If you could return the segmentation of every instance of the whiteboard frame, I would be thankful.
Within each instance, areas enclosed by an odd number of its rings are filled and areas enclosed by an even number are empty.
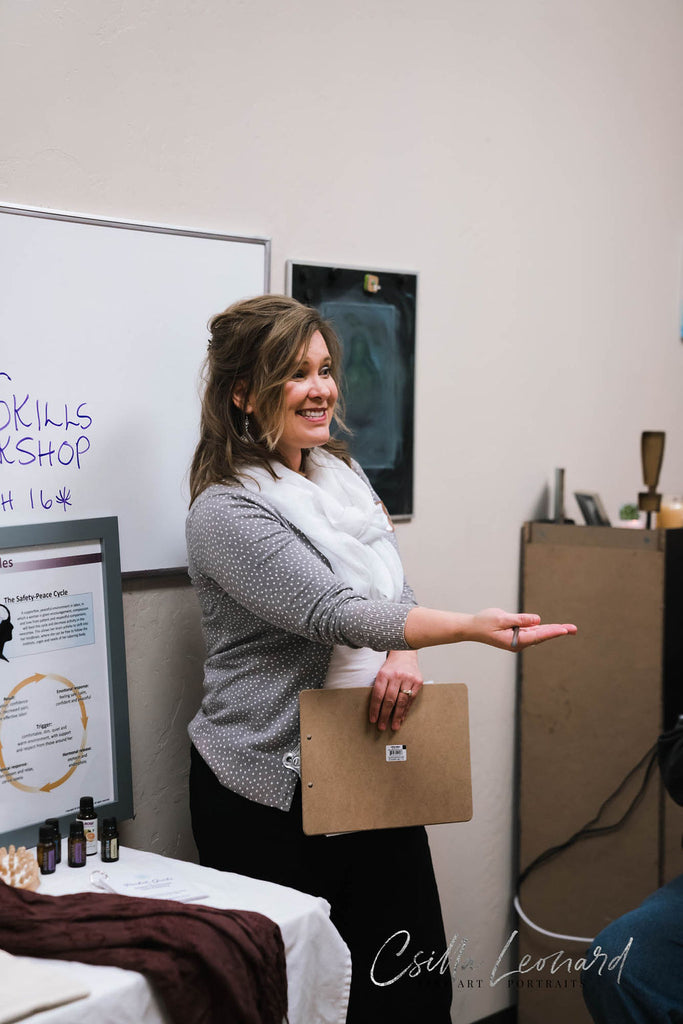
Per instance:
[[[99,218],[84,214],[11,204],[0,204],[0,213],[3,213],[106,227],[174,235],[188,236],[213,240],[239,242],[264,246],[264,294],[270,290],[271,239],[266,237],[233,235],[199,230],[186,227],[165,225],[156,223]]]
[[[264,266],[263,287],[264,295],[270,291],[271,271],[271,239],[267,237],[228,234],[175,225],[98,217],[82,213],[8,203],[0,203],[0,214],[4,214],[100,227],[175,236],[190,237],[215,241],[223,241],[263,247]],[[121,576],[125,580],[152,577],[164,577],[186,575],[187,565],[172,566],[135,568],[124,571]]]

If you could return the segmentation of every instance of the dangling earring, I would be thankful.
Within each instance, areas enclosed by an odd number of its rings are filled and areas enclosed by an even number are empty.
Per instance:
[[[246,412],[244,415],[244,420],[242,438],[244,441],[253,442],[254,440],[249,430],[249,416]]]

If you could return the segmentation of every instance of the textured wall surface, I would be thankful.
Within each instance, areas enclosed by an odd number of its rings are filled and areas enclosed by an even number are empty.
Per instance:
[[[199,623],[199,606],[191,587],[178,581],[155,586],[128,583],[124,595],[124,605],[135,818],[121,826],[121,839],[124,844],[187,860],[198,859],[191,834],[187,788],[190,746],[185,726],[196,711],[201,695],[203,644]]]
[[[643,428],[668,431],[661,488],[676,493],[683,487],[682,358],[678,327],[683,239],[682,4],[676,0],[378,0],[291,0],[5,0],[0,6],[0,88],[7,101],[0,113],[0,201],[272,238],[272,289],[283,289],[285,259],[418,270],[415,517],[398,531],[407,572],[423,604],[462,610],[517,603],[520,525],[542,506],[555,466],[566,467],[570,515],[578,516],[572,490],[599,491],[611,516],[640,489],[639,437]],[[476,965],[461,976],[482,984],[456,988],[454,1020],[466,1024],[511,1003],[512,991],[487,985],[490,970],[511,929],[514,802],[515,662],[502,652],[466,645],[424,653],[426,676],[470,685],[474,821],[431,830],[448,932],[468,939],[467,954]],[[199,702],[201,647],[192,592],[176,583],[125,587],[136,820],[125,830],[126,841],[177,855],[193,856],[185,794],[186,724]],[[391,865],[398,880],[407,866]]]

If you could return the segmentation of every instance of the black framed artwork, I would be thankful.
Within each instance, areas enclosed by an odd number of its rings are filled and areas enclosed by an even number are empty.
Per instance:
[[[345,402],[345,422],[352,433],[342,435],[355,459],[359,462],[393,519],[411,518],[413,510],[415,332],[417,277],[415,273],[292,262],[287,263],[287,290],[292,297],[319,310],[322,316],[331,322],[342,343],[344,353],[341,384]]]
[[[611,524],[599,495],[595,493],[581,492],[575,492],[575,497],[579,506],[586,524],[597,526],[610,526]]]

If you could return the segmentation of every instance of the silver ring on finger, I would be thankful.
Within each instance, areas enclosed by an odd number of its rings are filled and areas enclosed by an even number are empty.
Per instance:
[[[513,629],[513,635],[511,643],[511,649],[516,650],[518,646],[520,627],[516,625]]]
[[[413,693],[412,689],[407,689],[409,690],[400,690],[400,694],[402,694],[410,698],[412,697],[412,693]]]

